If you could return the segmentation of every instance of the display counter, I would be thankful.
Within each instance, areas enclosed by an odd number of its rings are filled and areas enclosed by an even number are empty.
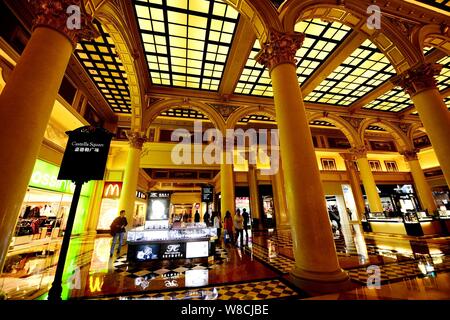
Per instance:
[[[405,235],[413,236],[436,235],[445,233],[442,227],[442,223],[439,218],[434,218],[425,214],[425,212],[410,212],[399,217],[387,217],[383,214],[377,213],[379,214],[369,215],[363,223],[364,230],[376,233],[383,233]]]
[[[445,234],[450,235],[450,211],[448,210],[446,211],[439,211],[439,216],[440,224],[442,229]]]
[[[127,234],[128,253],[126,258],[131,262],[143,262],[155,260],[174,259],[183,259],[206,258],[213,256],[215,250],[214,241],[217,237],[217,229],[208,227],[205,224],[199,223],[193,224],[183,224],[176,227],[165,227],[164,225],[152,226],[152,228],[140,227],[130,230]]]

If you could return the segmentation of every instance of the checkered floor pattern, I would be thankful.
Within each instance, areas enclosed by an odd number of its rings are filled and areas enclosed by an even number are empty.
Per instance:
[[[246,247],[246,252],[251,255],[251,254],[259,260],[264,263],[269,265],[273,268],[284,274],[289,273],[294,266],[294,262],[293,260],[278,254],[279,255],[274,255],[270,258],[268,249],[257,244],[253,244],[251,249]]]
[[[425,274],[419,269],[419,264],[422,260],[414,260],[412,261],[400,262],[382,265],[378,266],[380,268],[381,284],[387,283],[396,280],[407,278],[421,276]],[[366,285],[367,281],[370,276],[374,275],[374,271],[368,272],[367,267],[363,267],[354,269],[346,270],[348,273],[351,279],[361,284]],[[431,263],[434,269],[434,272],[439,272],[446,271],[450,270],[450,257],[445,257],[441,263]],[[423,269],[425,266],[423,264]]]
[[[140,264],[132,265],[127,262],[126,256],[119,257],[114,263],[114,271],[119,275],[133,278],[144,277],[148,279],[156,279],[176,277],[181,276],[188,270],[210,270],[219,267],[227,257],[227,251],[221,248],[216,248],[216,251],[214,263],[209,264],[207,263],[185,264],[181,265],[174,262],[170,264],[154,263],[150,265],[138,265]]]
[[[199,289],[189,290],[181,290],[165,292],[141,294],[113,297],[99,298],[102,300],[261,300],[289,298],[298,298],[298,293],[293,290],[277,279],[264,281],[243,283],[221,286],[212,286]]]

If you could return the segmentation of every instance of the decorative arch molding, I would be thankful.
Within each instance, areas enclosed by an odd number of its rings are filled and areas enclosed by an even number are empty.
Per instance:
[[[403,131],[392,123],[388,121],[380,119],[369,118],[362,122],[358,131],[359,137],[362,142],[364,141],[365,132],[367,128],[371,125],[377,125],[392,134],[398,147],[400,152],[406,150],[413,150],[413,144],[412,142]]]
[[[105,1],[102,6],[99,7],[95,13],[95,18],[104,26],[111,37],[116,47],[116,51],[120,58],[124,67],[127,77],[130,94],[132,114],[131,121],[131,131],[135,132],[139,132],[143,129],[142,114],[143,114],[142,109],[144,98],[142,94],[141,85],[139,79],[138,67],[136,65],[136,53],[133,47],[132,42],[129,36],[128,28],[126,24],[123,20],[122,15],[115,5],[110,1]]]
[[[398,74],[403,73],[418,62],[424,60],[422,52],[407,39],[410,36],[404,33],[410,33],[410,29],[418,28],[420,25],[412,25],[407,27],[401,22],[386,17],[382,15],[382,28],[379,30],[372,30],[368,28],[366,22],[367,14],[366,12],[369,2],[358,0],[339,1],[333,0],[308,0],[304,1],[292,0],[287,0],[280,9],[281,10],[280,17],[285,30],[289,30],[293,31],[296,23],[300,20],[304,20],[318,18],[326,20],[339,22],[348,26],[354,30],[364,34],[375,44],[391,63]]]
[[[179,107],[187,109],[192,109],[202,113],[214,124],[215,128],[221,131],[221,132],[225,132],[226,125],[221,115],[208,105],[201,102],[192,100],[184,99],[170,99],[157,102],[152,105],[150,109],[146,110],[143,121],[145,132],[147,132],[150,126],[159,115],[164,111],[175,107]]]
[[[283,27],[279,18],[278,12],[274,5],[270,1],[264,0],[224,0],[224,2],[230,5],[234,8],[250,22],[260,43],[264,43],[268,40],[269,34],[269,30],[273,29],[283,31]]]
[[[239,121],[246,116],[252,115],[255,114],[262,114],[271,117],[276,118],[275,110],[273,108],[265,107],[259,107],[256,106],[252,107],[241,107],[234,111],[227,120],[226,123],[226,128],[229,129],[234,129],[238,121]]]
[[[425,46],[431,46],[439,49],[450,55],[450,26],[433,24],[424,26],[415,32],[413,36],[413,43],[422,51]]]
[[[313,113],[308,116],[308,123],[315,120],[323,120],[329,122],[333,124],[342,131],[350,143],[352,147],[355,147],[361,145],[363,140],[360,140],[358,133],[348,122],[341,118],[337,116],[321,112],[316,112],[318,113]]]
[[[408,131],[407,136],[413,144],[413,142],[414,134],[418,131],[420,131],[426,133],[425,129],[422,123],[416,123],[412,125],[411,126]]]

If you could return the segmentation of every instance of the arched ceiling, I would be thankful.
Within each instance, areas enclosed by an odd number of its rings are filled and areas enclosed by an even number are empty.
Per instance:
[[[151,85],[143,90],[151,97],[188,97],[197,96],[208,97],[209,101],[219,103],[231,98],[264,101],[271,105],[273,95],[269,73],[253,59],[261,47],[253,29],[233,7],[220,0],[139,0],[125,1],[119,0],[133,22],[128,25],[137,27],[129,30],[140,43],[134,54],[146,66]],[[400,88],[392,85],[389,80],[396,75],[395,69],[381,51],[369,40],[356,31],[338,22],[324,21],[320,19],[298,21],[295,27],[296,31],[305,33],[306,38],[302,47],[297,53],[297,72],[299,84],[303,91],[306,108],[341,110],[343,112],[380,115],[382,110],[386,114],[406,116],[414,115],[415,111],[409,98]],[[122,70],[120,60],[114,52],[114,45],[106,32],[100,27],[102,37],[90,43],[82,43],[77,49],[75,54],[115,112],[121,114],[130,114],[126,83],[126,72]],[[450,57],[441,51],[427,47],[424,52],[426,61],[445,65],[438,79],[438,87],[447,102],[450,95]],[[449,4],[445,1],[425,1],[429,8],[438,8],[443,12],[448,12]],[[106,70],[102,66],[116,66],[117,72]],[[272,1],[277,8],[284,1]],[[406,0],[412,4],[418,1]]]

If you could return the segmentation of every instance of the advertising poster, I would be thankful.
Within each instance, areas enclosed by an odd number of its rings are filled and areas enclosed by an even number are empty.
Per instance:
[[[170,193],[158,192],[150,192],[149,197],[147,211],[147,221],[152,220],[169,220],[170,200]]]
[[[139,261],[146,261],[159,259],[160,248],[160,244],[144,244],[146,245],[141,245],[137,246],[136,251],[136,259]]]

